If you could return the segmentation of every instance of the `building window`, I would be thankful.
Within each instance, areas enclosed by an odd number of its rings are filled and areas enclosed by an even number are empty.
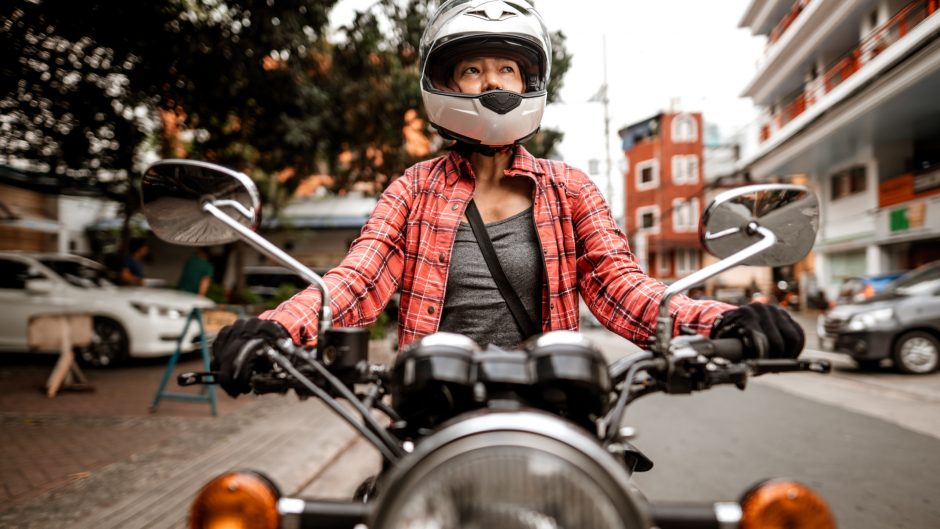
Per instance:
[[[659,206],[650,206],[638,207],[636,210],[636,222],[637,230],[648,233],[659,233],[660,217]]]
[[[635,185],[637,190],[644,190],[657,188],[659,184],[659,163],[657,159],[651,159],[636,163],[636,180]]]
[[[699,213],[698,198],[684,199],[673,199],[672,206],[672,215],[673,231],[678,232],[695,232],[697,228]]]
[[[591,175],[599,175],[599,160],[595,159],[588,160],[588,173]]]
[[[670,271],[670,265],[667,250],[657,254],[658,275],[661,277],[665,277],[669,275]]]
[[[677,143],[693,142],[697,141],[697,125],[694,118],[688,114],[681,114],[674,117],[672,121],[672,142]]]
[[[699,177],[699,167],[697,155],[677,155],[672,157],[672,181],[676,184],[694,184],[698,183]]]
[[[859,166],[844,170],[834,174],[830,177],[831,183],[831,200],[835,200],[866,191],[867,185],[867,178],[865,166]]]
[[[676,274],[680,276],[690,274],[698,269],[698,252],[693,249],[677,249],[675,252],[675,262]]]

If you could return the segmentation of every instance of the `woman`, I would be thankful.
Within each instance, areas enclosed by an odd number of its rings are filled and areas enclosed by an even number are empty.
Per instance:
[[[402,347],[422,336],[443,330],[468,335],[482,345],[512,347],[531,333],[509,306],[509,296],[502,296],[466,216],[472,201],[481,216],[506,277],[536,330],[578,330],[578,294],[605,327],[637,343],[646,343],[653,333],[664,286],[641,271],[600,192],[585,174],[560,162],[533,158],[521,145],[538,131],[547,96],[551,54],[550,36],[538,14],[523,1],[449,0],[438,9],[429,22],[421,42],[422,95],[429,119],[443,137],[457,141],[450,153],[413,166],[389,186],[342,264],[324,276],[332,296],[333,323],[337,326],[364,326],[374,321],[394,292],[400,289],[399,343]],[[677,334],[682,327],[713,336],[742,336],[754,356],[795,356],[803,347],[803,332],[786,313],[771,306],[735,307],[713,301],[696,301],[677,295],[669,304]],[[236,370],[232,362],[247,340],[263,336],[277,338],[289,336],[297,343],[314,343],[321,295],[310,287],[257,319],[241,322],[222,331],[213,347],[223,386],[232,396],[248,391],[249,368]]]

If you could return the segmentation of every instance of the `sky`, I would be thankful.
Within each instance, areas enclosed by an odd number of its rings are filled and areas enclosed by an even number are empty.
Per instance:
[[[606,161],[603,153],[604,133],[602,104],[588,102],[604,81],[604,43],[606,39],[609,98],[611,175],[622,175],[624,163],[616,130],[670,108],[703,112],[706,122],[718,125],[723,136],[730,136],[755,121],[756,114],[750,101],[738,97],[756,71],[756,64],[764,49],[764,41],[737,26],[751,0],[537,0],[536,5],[550,31],[561,30],[566,36],[566,48],[572,56],[572,65],[566,75],[560,95],[562,103],[547,108],[542,125],[565,131],[565,138],[559,149],[562,159],[586,171],[588,160],[601,158],[600,175],[592,175],[602,191],[606,191]],[[363,9],[373,4],[375,0],[341,0],[333,12],[332,20],[334,25],[350,20],[354,9]],[[616,217],[622,212],[622,177],[614,176],[612,196],[608,196]]]

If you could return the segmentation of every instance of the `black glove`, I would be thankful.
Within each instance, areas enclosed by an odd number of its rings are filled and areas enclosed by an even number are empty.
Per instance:
[[[805,336],[803,330],[790,316],[787,312],[773,305],[754,303],[724,313],[714,325],[711,332],[711,338],[740,338],[745,348],[745,355],[752,358],[796,358],[802,350],[805,342]]]
[[[212,345],[212,370],[219,372],[218,383],[228,395],[235,397],[251,391],[250,380],[253,371],[260,366],[259,345],[291,337],[285,328],[275,321],[253,318],[238,321],[220,330]]]

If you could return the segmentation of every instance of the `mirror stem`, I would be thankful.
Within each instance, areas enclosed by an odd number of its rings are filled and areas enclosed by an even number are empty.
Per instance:
[[[778,239],[773,231],[762,227],[751,221],[746,227],[749,233],[759,233],[763,238],[759,241],[730,256],[676,281],[665,289],[660,305],[660,312],[657,320],[655,350],[659,354],[664,356],[668,352],[670,340],[672,335],[672,322],[669,310],[669,304],[672,297],[676,294],[684,291],[700,283],[709,278],[737,265],[775,245]]]
[[[296,272],[309,282],[317,286],[321,294],[321,306],[319,318],[319,333],[321,334],[331,327],[332,315],[330,304],[330,297],[328,289],[322,278],[307,267],[273,244],[232,218],[211,202],[205,202],[202,206],[204,210],[236,232],[255,249]]]

